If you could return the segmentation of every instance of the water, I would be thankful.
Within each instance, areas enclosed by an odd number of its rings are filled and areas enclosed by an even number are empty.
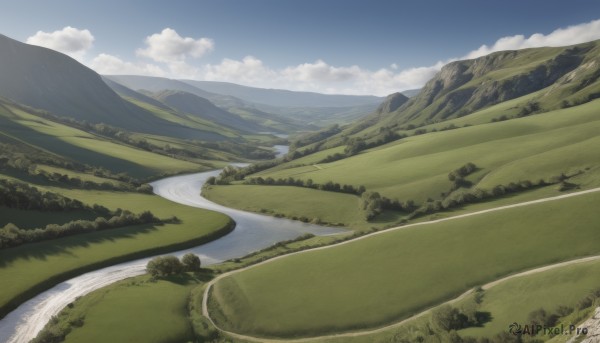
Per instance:
[[[171,177],[153,182],[152,185],[156,194],[170,200],[190,206],[218,211],[227,214],[236,221],[236,227],[230,234],[209,243],[197,247],[176,252],[171,254],[178,256],[191,252],[200,256],[203,265],[208,265],[243,256],[251,252],[265,248],[280,241],[292,239],[304,233],[312,233],[316,235],[329,235],[343,232],[346,230],[302,223],[285,219],[270,217],[228,208],[214,203],[200,196],[201,187],[208,177],[217,175],[219,171]],[[152,258],[150,257],[108,267],[84,274],[59,284],[24,303],[0,321],[0,342],[15,343],[25,343],[34,338],[52,316],[78,297],[117,281],[144,273],[146,263]]]
[[[273,148],[275,149],[276,153],[276,158],[282,157],[283,156],[289,152],[289,146],[285,145],[274,145]]]

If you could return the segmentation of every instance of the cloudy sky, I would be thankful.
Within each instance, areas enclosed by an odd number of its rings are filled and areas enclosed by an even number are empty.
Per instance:
[[[600,39],[600,2],[583,0],[472,1],[312,0],[270,0],[170,1],[132,0],[128,1],[12,0],[3,3],[3,9],[0,13],[0,33],[21,41],[50,48],[67,54],[102,74],[138,74],[204,80],[227,81],[252,86],[333,93],[386,95],[393,92],[420,87],[444,64],[455,59],[478,57],[494,51],[543,46],[560,46]]]

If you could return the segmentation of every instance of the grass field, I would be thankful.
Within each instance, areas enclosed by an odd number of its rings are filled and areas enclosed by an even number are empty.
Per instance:
[[[226,277],[215,284],[210,300],[211,315],[218,325],[228,330],[259,336],[297,337],[376,327],[405,318],[423,309],[454,297],[470,288],[518,271],[600,252],[600,232],[595,228],[600,216],[596,208],[600,195],[595,193],[561,200],[511,209],[425,226],[409,228],[381,234],[337,247],[291,256]]]
[[[126,172],[135,177],[146,177],[163,173],[174,172],[203,170],[202,166],[193,163],[175,159],[110,141],[90,133],[44,119],[9,105],[0,106],[0,132],[27,144],[46,151],[87,164],[104,166],[115,172]]]
[[[229,185],[227,186],[209,186],[203,190],[203,194],[215,202],[231,207],[254,212],[263,212],[269,214],[282,214],[289,218],[297,217],[298,218],[305,217],[310,221],[316,218],[319,222],[333,224],[341,224],[346,227],[357,228],[376,227],[378,223],[371,223],[366,221],[360,205],[360,198],[354,195],[334,192],[326,192],[305,188],[286,186],[272,186],[268,187],[252,185]],[[248,194],[252,194],[250,203],[246,198]]]
[[[73,309],[65,311],[58,319],[68,318],[65,322],[84,317],[84,325],[73,330],[66,338],[65,342],[145,342],[152,343],[193,341],[194,337],[188,317],[188,300],[191,289],[198,286],[198,280],[186,274],[185,276],[151,282],[148,276],[138,277],[122,281],[92,293],[75,302]]]
[[[507,330],[507,325],[514,322],[527,323],[529,313],[542,307],[549,313],[555,312],[558,306],[565,306],[576,308],[577,303],[591,292],[600,288],[600,261],[592,261],[559,268],[508,280],[486,291],[479,311],[491,312],[492,320],[481,327],[470,328],[458,331],[461,336],[484,337],[490,337],[500,332]],[[572,317],[577,317],[581,313],[574,313]],[[567,326],[578,323],[562,323]],[[590,310],[583,311],[585,316]]]
[[[45,189],[60,190],[61,194],[78,199],[88,204],[97,203],[113,209],[120,207],[136,213],[149,209],[160,218],[176,216],[181,220],[181,224],[152,225],[136,226],[107,230],[25,245],[9,249],[0,250],[0,315],[5,314],[7,310],[37,292],[61,280],[85,270],[94,269],[102,265],[113,264],[120,260],[135,257],[142,257],[153,251],[163,252],[181,246],[197,245],[227,232],[231,229],[230,219],[222,214],[177,204],[156,196],[121,192],[90,191],[73,189],[67,190],[49,187]]]
[[[440,194],[449,190],[451,184],[447,177],[449,172],[469,162],[474,163],[481,169],[468,178],[484,188],[525,180],[533,181],[600,165],[600,150],[593,148],[600,143],[597,133],[600,128],[600,122],[597,113],[600,101],[595,101],[584,105],[513,120],[479,125],[407,138],[370,150],[340,161],[313,166],[314,160],[309,157],[305,158],[307,166],[293,167],[299,162],[293,161],[273,169],[256,174],[264,177],[310,179],[317,183],[332,181],[344,184],[365,185],[368,190],[377,191],[388,197],[421,202],[428,198],[440,199]]]

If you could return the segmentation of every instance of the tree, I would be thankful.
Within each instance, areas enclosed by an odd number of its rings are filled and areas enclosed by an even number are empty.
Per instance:
[[[154,258],[147,263],[146,269],[148,273],[155,277],[162,277],[171,275],[180,274],[183,270],[183,266],[181,262],[174,256],[160,256]]]
[[[196,255],[192,253],[187,253],[182,257],[181,262],[182,262],[184,271],[191,272],[195,272],[200,270],[201,268],[201,262],[200,258]]]
[[[378,192],[372,192],[368,191],[361,194],[361,206],[364,211],[365,217],[367,221],[372,219],[382,212],[382,198]]]

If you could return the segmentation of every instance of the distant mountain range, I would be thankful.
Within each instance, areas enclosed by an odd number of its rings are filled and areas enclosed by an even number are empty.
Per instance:
[[[232,96],[248,102],[272,106],[281,107],[347,107],[367,105],[381,102],[384,98],[373,96],[335,95],[323,94],[311,92],[303,92],[278,89],[268,89],[244,86],[226,82],[181,80],[200,89],[213,93]]]
[[[141,92],[148,91],[152,93],[168,90],[184,91],[208,99],[217,106],[234,113],[252,113],[256,112],[265,113],[279,117],[279,121],[286,119],[296,124],[324,126],[334,123],[349,123],[373,111],[381,102],[384,98],[369,96],[334,95],[273,89],[267,89],[244,86],[231,83],[210,81],[176,80],[166,78],[129,75],[105,75],[104,77],[129,88]]]

